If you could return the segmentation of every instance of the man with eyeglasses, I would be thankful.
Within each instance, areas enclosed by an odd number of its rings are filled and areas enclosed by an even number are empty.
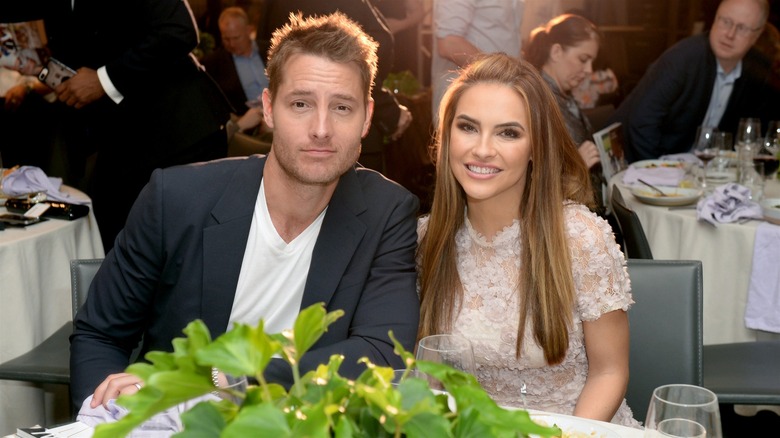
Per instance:
[[[718,127],[722,131],[735,132],[741,117],[759,117],[764,125],[770,120],[780,118],[780,92],[771,82],[770,61],[762,57],[753,47],[764,29],[769,13],[769,3],[765,0],[723,0],[719,5],[713,25],[709,32],[684,39],[663,53],[650,67],[635,88],[621,104],[612,117],[611,122],[622,122],[624,131],[626,159],[630,162],[657,158],[663,155],[689,152],[693,144],[697,127],[701,125]]]

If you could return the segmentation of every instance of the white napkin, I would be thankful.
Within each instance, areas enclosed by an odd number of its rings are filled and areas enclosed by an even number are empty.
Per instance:
[[[699,200],[697,207],[697,215],[699,220],[703,220],[709,222],[714,225],[718,223],[730,223],[745,218],[762,218],[762,212],[759,204],[750,200],[750,189],[744,186],[734,183],[730,183],[716,187],[712,194]]]
[[[175,406],[157,414],[135,429],[127,436],[131,438],[166,438],[184,429],[179,416],[201,402],[209,400],[219,401],[219,397],[209,394]],[[94,428],[99,424],[117,421],[125,416],[129,411],[116,403],[113,399],[109,400],[107,408],[101,405],[95,408],[90,407],[92,396],[90,395],[83,403],[76,420]]]
[[[639,178],[650,184],[657,185],[677,187],[683,179],[685,175],[684,169],[676,167],[668,167],[638,168],[629,166],[623,176],[623,183],[627,185],[633,185],[638,183]]]
[[[60,191],[62,184],[62,179],[55,177],[48,177],[43,170],[38,167],[25,165],[6,176],[3,180],[3,191],[7,196],[12,197],[24,196],[30,193],[43,192],[47,194],[47,199],[74,204],[83,204],[85,201],[73,197],[69,194]]]
[[[780,255],[780,226],[762,222],[756,229],[752,266],[747,303],[745,313],[745,324],[747,328],[780,333],[780,272],[777,268],[777,261]]]

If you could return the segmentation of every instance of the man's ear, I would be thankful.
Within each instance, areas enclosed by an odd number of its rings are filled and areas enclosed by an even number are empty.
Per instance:
[[[374,102],[373,98],[369,98],[366,107],[366,118],[364,124],[362,133],[361,138],[365,138],[368,133],[371,123],[374,107]]]
[[[269,89],[265,88],[262,94],[263,110],[264,120],[267,126],[272,129],[274,128],[273,116],[272,99]]]

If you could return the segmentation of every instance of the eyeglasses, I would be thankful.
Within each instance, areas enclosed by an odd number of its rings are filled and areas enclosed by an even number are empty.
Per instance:
[[[716,25],[720,26],[724,30],[729,31],[734,27],[737,35],[741,37],[747,37],[750,33],[759,31],[764,27],[751,28],[743,24],[736,24],[732,19],[721,16],[717,16]]]

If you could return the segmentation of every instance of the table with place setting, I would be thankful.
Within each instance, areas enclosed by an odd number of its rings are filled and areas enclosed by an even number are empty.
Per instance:
[[[688,176],[697,164],[653,159],[653,163],[637,162],[612,177],[609,182],[610,187],[619,189],[628,207],[636,212],[646,235],[654,258],[672,260],[702,260],[704,289],[703,330],[704,345],[774,339],[780,339],[780,317],[777,318],[777,327],[751,321],[746,325],[746,311],[751,300],[753,308],[769,305],[766,295],[762,304],[756,301],[755,289],[759,287],[773,291],[780,290],[780,277],[766,269],[765,259],[777,261],[780,257],[780,226],[772,223],[758,202],[731,203],[721,202],[723,196],[747,194],[745,200],[751,195],[750,190],[734,183],[735,176],[731,175],[725,181],[705,180],[705,190],[690,183],[690,178],[677,174],[678,180],[667,185],[669,174],[650,181],[652,174],[645,167],[676,168]],[[780,197],[780,181],[773,177],[764,180],[763,193],[756,195],[768,201]],[[648,182],[674,196],[662,196],[637,180]],[[712,206],[741,205],[733,211],[714,211]],[[770,308],[765,313],[780,313],[780,308]],[[760,253],[761,260],[754,260],[754,253]],[[702,212],[696,211],[700,202]],[[644,173],[636,174],[638,168]]]
[[[0,233],[0,329],[3,334],[0,343],[0,363],[12,359],[26,352],[41,342],[72,318],[70,274],[69,269],[71,259],[103,258],[104,252],[95,216],[90,208],[86,216],[70,220],[49,218],[25,227],[7,226]],[[36,385],[13,381],[0,381],[0,434],[12,433],[18,425],[52,423],[53,396]],[[89,197],[77,189],[62,185],[59,192],[76,202],[89,202]],[[4,197],[0,202],[0,213],[7,213]],[[68,390],[63,387],[65,396]]]

